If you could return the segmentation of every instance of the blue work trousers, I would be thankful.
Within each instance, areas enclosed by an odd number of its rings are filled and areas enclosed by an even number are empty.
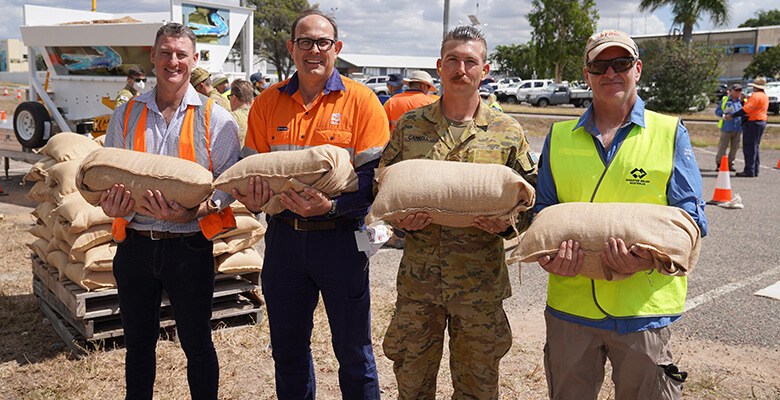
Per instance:
[[[187,358],[187,377],[192,399],[217,399],[219,372],[217,355],[212,341],[210,321],[211,317],[215,275],[212,243],[201,234],[181,238],[154,240],[128,230],[127,239],[118,245],[113,264],[113,273],[117,283],[122,325],[124,330],[126,350],[125,362],[127,399],[152,399],[156,368],[156,345],[160,332],[160,309],[163,289],[167,294],[174,312],[179,340]]]
[[[743,150],[745,161],[745,167],[743,173],[752,176],[758,176],[760,163],[759,156],[759,151],[760,141],[766,126],[766,121],[747,121],[743,127]]]
[[[379,399],[378,378],[371,340],[370,323],[370,301],[368,259],[364,253],[357,250],[354,232],[358,227],[357,221],[339,225],[334,229],[314,231],[297,231],[292,227],[271,217],[265,237],[265,258],[261,276],[263,293],[267,308],[273,357],[275,363],[276,391],[278,399],[315,399],[315,377],[310,345],[313,326],[313,315],[321,293],[329,321],[334,352],[339,363],[338,377],[343,399]]]

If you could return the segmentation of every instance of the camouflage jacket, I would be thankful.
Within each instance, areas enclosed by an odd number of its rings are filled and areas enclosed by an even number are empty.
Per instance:
[[[137,94],[131,86],[125,84],[125,87],[120,91],[115,99],[115,109],[119,107],[122,104],[128,101],[132,98]]]
[[[216,89],[212,89],[208,94],[208,97],[212,99],[219,105],[229,112],[230,112],[231,108],[229,100],[221,96],[221,95]]]
[[[439,303],[475,304],[501,301],[511,295],[502,236],[491,234],[476,228],[455,228],[432,224],[423,229],[408,233],[405,238],[405,248],[399,269],[397,285],[398,295],[420,301]],[[481,102],[476,116],[468,125],[460,139],[452,138],[447,122],[442,114],[440,100],[406,113],[400,118],[393,131],[390,140],[382,152],[380,168],[403,160],[420,158],[461,162],[499,163],[518,171],[530,184],[536,185],[536,158],[531,150],[520,125],[515,119],[493,109]],[[517,228],[523,230],[527,228],[531,210],[519,215]]]
[[[249,111],[251,107],[250,105],[244,105],[233,111],[231,111],[231,114],[238,124],[239,128],[239,132],[238,133],[239,137],[240,147],[243,148],[245,141],[247,129]]]

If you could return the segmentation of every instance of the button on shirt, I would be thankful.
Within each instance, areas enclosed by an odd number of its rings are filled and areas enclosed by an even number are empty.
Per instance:
[[[136,97],[136,101],[146,103],[148,109],[146,125],[146,153],[174,156],[178,156],[178,140],[188,105],[204,105],[195,89],[190,85],[169,126],[156,104],[156,87],[152,90]],[[240,151],[238,139],[238,126],[232,116],[223,108],[214,106],[211,110],[210,129],[210,154],[214,179],[239,160]],[[197,220],[181,223],[159,220],[147,215],[134,213],[125,218],[130,221],[128,227],[137,230],[149,230],[182,233],[199,232],[200,228]],[[105,147],[123,147],[124,115],[127,102],[115,110],[107,129]],[[234,199],[227,193],[217,190],[211,198],[217,206],[223,208],[229,205]]]
[[[703,212],[705,205],[702,192],[702,178],[692,150],[687,129],[680,123],[677,128],[673,169],[666,192],[669,205],[681,208],[687,212],[701,229],[702,237],[707,234],[707,221]],[[645,127],[644,117],[645,103],[641,98],[637,97],[628,122],[617,131],[609,149],[605,149],[600,139],[601,135],[595,125],[591,105],[581,117],[574,129],[582,127],[593,136],[595,145],[600,156],[606,165],[612,160],[634,125]],[[594,321],[560,313],[547,306],[547,311],[562,320],[600,329],[615,330],[620,334],[663,327],[677,320],[681,317],[647,317],[623,319],[609,318],[599,321]],[[550,134],[545,140],[541,158],[539,162],[539,177],[536,195],[536,201],[533,211],[537,213],[546,207],[559,203],[557,193],[550,166],[546,159],[549,155],[549,146]]]

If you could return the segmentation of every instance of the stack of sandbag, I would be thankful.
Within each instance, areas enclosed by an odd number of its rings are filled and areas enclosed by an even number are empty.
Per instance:
[[[469,227],[476,216],[496,217],[509,222],[521,212],[530,208],[535,202],[535,190],[524,178],[511,168],[498,164],[467,163],[435,160],[417,159],[407,160],[379,169],[376,175],[378,183],[378,193],[366,219],[367,225],[379,220],[392,221],[399,220],[418,212],[426,212],[432,219],[432,223],[453,227]]]
[[[67,132],[54,135],[40,151],[45,157],[34,165],[23,179],[36,182],[26,197],[41,202],[32,214],[37,223],[30,231],[37,239],[28,245],[44,262],[57,268],[61,280],[69,279],[88,290],[100,290],[115,287],[115,282],[111,270],[112,261],[115,250],[111,243],[111,219],[103,213],[102,209],[88,204],[78,192],[76,186],[76,178],[81,160],[101,146],[86,136]]]
[[[273,215],[285,210],[281,200],[281,193],[293,190],[308,198],[302,190],[306,187],[313,187],[331,198],[346,192],[355,192],[358,188],[358,178],[350,161],[349,152],[345,149],[330,145],[321,145],[301,150],[272,152],[253,155],[242,159],[219,176],[214,182],[215,188],[231,194],[233,189],[246,196],[249,178],[258,176],[267,181],[274,194],[262,209],[266,214]]]
[[[263,263],[263,258],[253,246],[263,238],[266,229],[247,208],[237,201],[231,205],[235,216],[237,228],[221,235],[213,240],[216,272],[221,273],[239,273],[261,271]]]
[[[584,254],[584,262],[580,275],[593,279],[621,280],[632,276],[615,272],[602,263],[601,255],[605,244],[610,237],[623,239],[628,249],[634,244],[649,251],[653,258],[653,268],[665,275],[684,276],[691,272],[698,260],[700,248],[700,230],[688,213],[678,207],[649,204],[627,203],[586,203],[575,202],[559,204],[545,208],[534,217],[532,224],[522,237],[517,247],[507,262],[535,262],[544,255],[555,257],[562,242],[570,239],[579,242]]]

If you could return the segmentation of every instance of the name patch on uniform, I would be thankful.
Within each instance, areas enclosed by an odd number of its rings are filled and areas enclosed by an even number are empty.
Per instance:
[[[640,185],[644,186],[650,183],[650,180],[643,179],[648,173],[641,168],[635,168],[629,173],[629,177],[626,178],[626,182],[631,185]]]
[[[410,141],[427,142],[438,142],[438,138],[433,138],[423,135],[408,135],[407,134],[406,139]]]
[[[286,127],[277,127],[277,131],[286,131],[289,129]]]
[[[337,125],[341,124],[340,123],[341,114],[339,113],[333,113],[331,117],[330,124]]]

